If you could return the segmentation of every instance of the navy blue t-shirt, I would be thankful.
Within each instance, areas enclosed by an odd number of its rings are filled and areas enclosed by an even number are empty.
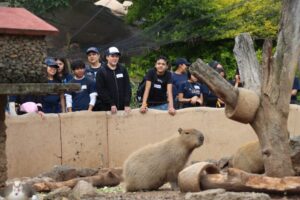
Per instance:
[[[61,112],[60,97],[58,94],[49,94],[45,96],[42,96],[42,102],[43,112],[46,113],[59,113]],[[48,80],[48,82],[49,84],[54,83],[59,83],[58,81],[54,80]]]
[[[62,77],[61,78],[61,82],[63,83],[67,83],[74,78],[73,77],[71,74],[68,73],[66,74]]]
[[[211,91],[210,90],[206,84],[202,83],[201,85],[201,89],[203,94],[204,101],[204,105],[210,107],[216,107],[216,105],[218,98],[215,94]]]
[[[188,77],[186,73],[182,74],[177,74],[173,72],[172,75],[173,92],[173,96],[174,98],[178,95],[179,91],[181,85],[188,80]]]
[[[156,105],[163,104],[167,103],[167,84],[172,84],[172,77],[171,72],[167,71],[162,75],[157,75],[156,70],[156,69],[150,69],[147,74],[145,78],[147,79],[145,80],[151,81],[151,87],[147,103],[151,106]]]
[[[94,81],[87,77],[82,78],[84,79],[78,80],[77,80],[73,78],[69,83],[78,83],[81,85],[81,89],[82,90],[69,93],[72,97],[72,111],[88,110],[90,99],[90,94],[96,92],[95,83]]]
[[[201,88],[201,84],[196,82],[197,83],[193,83],[191,82],[187,81],[183,83],[182,83],[179,88],[178,93],[183,93],[183,97],[186,98],[191,98],[195,96],[200,97],[201,93],[202,93]],[[191,107],[196,106],[188,102],[183,104],[183,107]]]

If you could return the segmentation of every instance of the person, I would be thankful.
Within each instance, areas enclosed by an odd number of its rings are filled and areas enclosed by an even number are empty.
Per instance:
[[[216,68],[216,70],[225,80],[227,78],[225,70],[222,68]],[[225,103],[222,99],[218,98],[216,103],[216,107],[219,108],[225,107]]]
[[[291,95],[290,104],[298,104],[297,97],[298,91],[300,88],[299,78],[297,77],[295,77],[293,83],[292,92],[291,90]]]
[[[57,74],[58,72],[58,77],[62,83],[68,83],[73,77],[70,73],[69,67],[69,63],[67,59],[62,57],[57,57],[59,58],[55,58],[55,60],[59,68],[58,69]]]
[[[174,63],[175,67],[176,67],[174,72],[172,74],[173,95],[174,99],[174,104],[176,109],[177,109],[179,105],[178,98],[178,92],[180,85],[188,80],[187,71],[188,66],[190,66],[190,63],[184,58],[177,58],[175,62]]]
[[[213,60],[207,64],[212,68],[216,70],[217,69],[223,69],[223,66],[217,61],[216,60]]]
[[[81,90],[65,94],[66,98],[67,110],[69,112],[85,110],[92,111],[96,101],[96,98],[97,94],[95,86],[95,82],[89,78],[85,76],[85,63],[81,60],[76,60],[71,63],[71,67],[74,75],[73,79],[71,79],[69,83],[79,83],[81,86]]]
[[[100,60],[101,56],[99,50],[97,47],[89,47],[86,51],[88,63],[86,66],[86,71],[85,69],[86,76],[94,81],[96,81],[96,75],[99,70],[101,67],[102,66],[101,59]]]
[[[201,91],[201,86],[197,77],[196,77],[189,72],[187,73],[188,77],[188,80],[180,85],[180,87],[178,93],[178,99],[181,105],[180,107],[185,108],[190,107],[194,107],[203,105],[203,95]]]
[[[109,47],[106,52],[106,58],[107,62],[102,66],[96,76],[96,87],[98,95],[96,105],[94,110],[103,111],[109,111],[113,114],[117,113],[118,110],[123,110],[128,114],[131,110],[130,106],[131,94],[131,89],[129,76],[126,68],[121,65],[119,61],[121,54],[117,47]]]
[[[146,76],[146,84],[142,104],[140,108],[140,113],[147,113],[148,107],[153,109],[164,110],[168,110],[170,115],[175,115],[176,112],[173,105],[172,82],[172,77],[171,72],[168,71],[168,63],[166,57],[161,56],[156,60],[155,67],[149,70]]]
[[[41,96],[33,95],[16,95],[14,99],[16,106],[16,111],[17,115],[21,115],[29,113],[36,113],[41,116],[42,119],[44,119],[44,114],[43,109]]]
[[[43,110],[44,113],[58,113],[65,112],[65,102],[64,95],[63,93],[61,94],[49,94],[42,96],[42,100]],[[56,83],[61,83],[57,72],[59,67],[54,58],[46,58],[44,62],[45,63],[47,67],[46,69],[47,75],[47,79],[49,84]]]
[[[235,88],[242,87],[243,87],[243,82],[241,81],[240,72],[239,74],[239,69],[237,68],[236,70],[234,79],[233,84]]]

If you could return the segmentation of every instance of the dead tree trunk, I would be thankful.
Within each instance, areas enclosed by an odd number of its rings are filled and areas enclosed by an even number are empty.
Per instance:
[[[287,122],[289,111],[289,105],[293,80],[300,53],[300,1],[296,0],[283,0],[283,6],[282,15],[276,51],[275,55],[272,57],[272,42],[268,39],[263,46],[263,61],[261,67],[258,63],[253,46],[253,43],[249,34],[242,34],[236,38],[236,44],[234,51],[237,61],[241,77],[244,82],[246,90],[254,92],[257,96],[258,102],[257,106],[253,111],[253,115],[244,120],[240,120],[238,116],[231,119],[250,124],[256,133],[259,139],[263,156],[266,175],[276,177],[292,176],[294,173],[290,156],[289,137],[287,126]],[[236,112],[240,109],[245,110],[238,114],[245,114],[251,102],[244,105],[238,103],[247,100],[247,96],[243,96],[240,90],[236,90],[228,85],[225,80],[221,80],[217,73],[213,74],[212,70],[207,70],[208,66],[198,59],[191,67],[192,73],[201,78],[215,93],[218,96],[224,100],[226,104],[226,109]],[[219,78],[210,79],[212,75]]]

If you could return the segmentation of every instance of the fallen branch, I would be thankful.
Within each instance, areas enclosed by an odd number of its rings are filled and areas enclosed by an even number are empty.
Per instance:
[[[72,188],[77,184],[77,182],[82,180],[90,183],[95,187],[114,186],[118,185],[120,183],[121,179],[119,176],[109,171],[108,172],[98,175],[86,177],[75,178],[67,181],[57,182],[46,182],[36,183],[32,186],[35,190],[37,192],[48,192],[52,190],[66,186]]]
[[[228,191],[241,192],[260,192],[272,194],[276,193],[279,194],[300,194],[300,177],[293,176],[280,178],[272,177],[264,176],[266,175],[251,174],[235,168],[229,168],[227,173],[219,173],[215,166],[209,163],[201,162],[203,163],[197,163],[186,168],[180,172],[178,177],[180,190],[183,192],[198,192],[202,190],[222,188]]]

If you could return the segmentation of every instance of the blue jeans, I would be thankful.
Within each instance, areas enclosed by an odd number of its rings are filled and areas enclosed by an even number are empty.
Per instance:
[[[149,107],[150,109],[163,110],[168,110],[168,104],[160,104],[162,105],[158,105]]]

